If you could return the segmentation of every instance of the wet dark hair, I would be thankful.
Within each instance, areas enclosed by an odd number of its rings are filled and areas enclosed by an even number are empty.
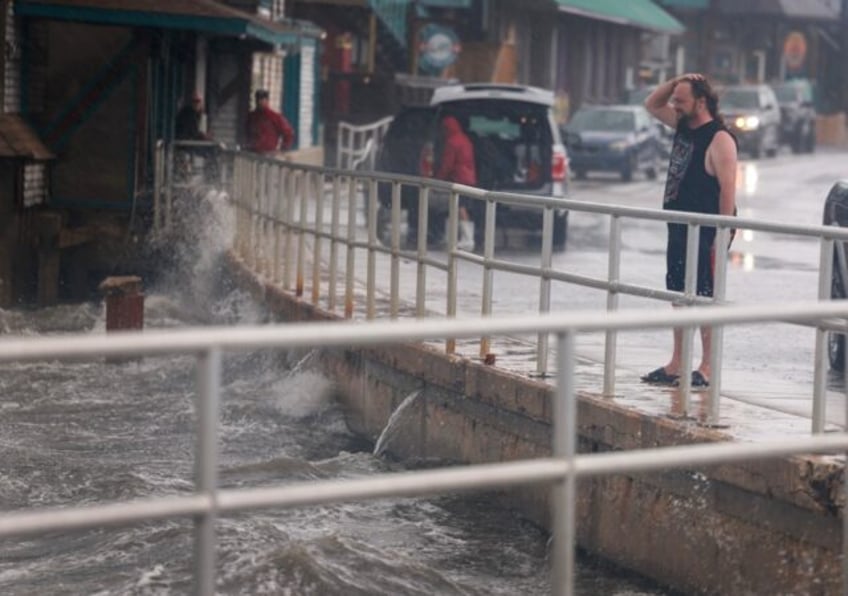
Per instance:
[[[719,112],[718,107],[719,99],[717,94],[706,78],[695,78],[687,77],[678,82],[689,82],[693,96],[696,100],[701,98],[705,99],[706,106],[712,118],[724,125],[723,119]]]
[[[255,99],[257,102],[264,99],[268,99],[269,98],[269,94],[268,90],[260,89],[255,92]]]

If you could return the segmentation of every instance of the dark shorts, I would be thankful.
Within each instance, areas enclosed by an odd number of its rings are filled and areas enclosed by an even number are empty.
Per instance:
[[[668,224],[667,264],[666,285],[667,290],[684,292],[686,268],[686,250],[688,231],[688,226],[681,224]],[[714,227],[705,227],[700,229],[700,235],[698,249],[697,295],[711,297],[713,296],[715,259],[714,242],[716,231]]]

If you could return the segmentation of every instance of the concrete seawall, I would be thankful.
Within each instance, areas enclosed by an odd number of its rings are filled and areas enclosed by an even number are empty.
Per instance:
[[[843,464],[833,457],[793,457],[758,463],[726,465],[706,469],[581,480],[579,486],[579,543],[585,549],[688,594],[841,594],[841,526]],[[398,459],[477,463],[550,456],[551,385],[415,343],[388,347],[322,350],[316,360],[336,385],[352,431],[375,441],[394,411],[410,395],[407,408],[385,449]],[[578,420],[581,452],[599,452],[730,440],[730,435],[679,420],[642,414],[588,393],[580,393]],[[235,257],[228,258],[229,269],[240,286],[248,290],[278,318],[287,321],[325,321],[339,318],[260,280]],[[548,526],[548,488],[533,487],[504,494],[520,513],[543,526]]]

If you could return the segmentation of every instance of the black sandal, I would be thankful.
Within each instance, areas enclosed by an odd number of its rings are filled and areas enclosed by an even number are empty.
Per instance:
[[[709,387],[709,381],[704,376],[701,372],[696,370],[691,373],[691,383],[690,385],[692,389],[704,389]],[[674,386],[680,386],[679,378],[674,382]]]
[[[678,381],[679,377],[678,375],[673,375],[666,372],[664,367],[660,367],[640,377],[642,382],[659,385],[665,385],[672,386]]]

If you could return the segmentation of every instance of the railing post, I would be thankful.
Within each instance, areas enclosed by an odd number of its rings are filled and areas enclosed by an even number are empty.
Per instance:
[[[285,201],[286,178],[285,171],[282,166],[276,166],[276,189],[274,219],[274,239],[273,282],[276,284],[281,284],[283,280],[283,263],[284,255],[282,255],[283,247],[283,235],[285,231],[284,220],[285,222],[285,211],[286,199]]]
[[[400,235],[401,213],[401,194],[402,188],[399,182],[393,180],[391,192],[391,256],[390,279],[390,319],[397,319],[399,312],[400,265]]]
[[[720,405],[723,351],[723,339],[724,327],[719,325],[711,327],[711,349],[710,360],[712,364],[710,377],[709,400],[709,406],[706,424],[710,426],[718,426],[720,422]],[[730,229],[726,227],[718,227],[714,241],[715,261],[713,299],[713,304],[722,304],[726,297],[727,275],[727,252],[730,240]]]
[[[268,173],[269,165],[266,161],[259,165],[258,180],[258,187],[256,211],[257,222],[256,231],[257,240],[255,244],[257,257],[257,262],[256,273],[265,274],[267,270],[266,232],[267,228],[266,210],[268,191]]]
[[[340,221],[340,214],[339,212],[341,207],[340,194],[341,177],[337,174],[333,174],[332,191],[331,222],[330,260],[329,264],[328,301],[328,309],[331,313],[335,313],[337,302],[337,295],[338,255]]]
[[[163,218],[164,229],[168,231],[171,229],[173,198],[174,167],[173,160],[173,147],[170,143],[165,146],[165,177],[166,181],[165,192],[165,204]]]
[[[812,432],[816,434],[823,433],[826,425],[826,400],[828,359],[827,358],[827,331],[818,325],[816,329],[815,340],[814,384],[813,395]],[[830,300],[833,269],[834,240],[830,238],[822,238],[820,246],[820,260],[818,298],[822,301]]]
[[[608,284],[617,284],[620,280],[621,238],[621,220],[619,215],[612,215],[610,222],[608,259]],[[615,397],[615,378],[617,354],[617,332],[613,330],[608,330],[605,335],[604,381],[603,386],[603,396],[608,397]],[[619,292],[613,288],[609,288],[607,295],[607,312],[617,312],[619,305]]]
[[[494,258],[496,226],[496,215],[497,203],[487,198],[485,202],[484,255],[484,270],[481,315],[486,318],[492,314],[494,272],[491,263]],[[480,347],[480,358],[485,360],[487,356],[491,351],[491,336],[485,335],[481,338]]]
[[[314,246],[313,251],[312,302],[315,306],[319,303],[320,291],[322,262],[321,258],[322,252],[323,239],[321,235],[323,231],[324,180],[323,174],[317,173],[308,174],[313,181],[313,187],[315,199],[315,224],[314,228],[315,232],[313,242]]]
[[[553,457],[563,458],[569,464],[567,477],[552,487],[553,517],[553,544],[551,560],[552,572],[552,594],[559,596],[572,596],[574,592],[574,585],[576,565],[575,556],[577,493],[574,463],[577,450],[578,429],[577,420],[577,399],[574,380],[575,368],[574,338],[571,331],[557,335],[557,383],[554,394],[553,415]]]
[[[160,232],[161,225],[160,223],[162,195],[162,190],[164,183],[164,175],[163,153],[164,143],[162,139],[156,141],[154,156],[154,181],[153,204],[153,228],[155,233]]]
[[[376,288],[376,259],[377,225],[379,203],[378,198],[378,182],[373,179],[369,179],[368,216],[367,220],[368,228],[368,251],[366,280],[366,316],[367,320],[373,320],[376,316],[375,298]]]
[[[216,506],[218,483],[218,439],[219,393],[221,373],[221,351],[216,348],[211,348],[197,357],[197,384],[198,392],[196,405],[198,431],[195,458],[195,475],[196,493],[208,495],[213,505],[210,511],[195,518],[194,542],[195,568],[195,592],[200,596],[210,596],[215,593],[216,548],[215,533]]]
[[[549,272],[552,266],[552,244],[554,212],[552,207],[545,207],[543,211],[542,234],[541,268],[539,300],[539,313],[546,313],[550,312],[551,292],[551,283]],[[536,374],[541,377],[546,376],[548,367],[549,337],[548,332],[540,332],[537,337]]]
[[[294,269],[293,240],[293,236],[296,227],[295,222],[295,216],[297,180],[297,174],[291,166],[283,166],[286,170],[286,193],[284,250],[283,261],[283,271],[284,289],[291,290],[292,286],[292,274]]]
[[[299,208],[298,241],[297,267],[295,292],[297,297],[301,297],[304,291],[305,277],[306,239],[306,234],[308,219],[308,203],[309,173],[301,170],[298,174],[299,183],[298,188]]]
[[[426,186],[419,189],[418,214],[417,247],[417,274],[416,297],[416,316],[423,319],[426,315],[426,297],[427,267],[423,260],[428,256],[427,236],[428,228],[429,202],[430,188]]]
[[[456,318],[457,280],[457,265],[456,252],[458,225],[458,192],[451,190],[449,200],[449,209],[447,237],[447,256],[448,260],[447,273],[447,295],[446,314],[448,318]],[[456,342],[455,338],[448,338],[446,341],[446,353],[451,354],[455,353],[456,349]]]
[[[346,278],[345,287],[345,296],[344,315],[347,320],[353,318],[354,298],[355,260],[356,220],[358,200],[358,182],[355,176],[351,175],[349,182],[347,237],[346,266],[345,273]]]
[[[257,235],[258,217],[257,213],[258,183],[258,178],[261,168],[261,164],[255,161],[252,164],[249,182],[248,209],[248,214],[249,222],[247,238],[247,256],[246,261],[254,271],[258,265]]]
[[[688,417],[691,409],[691,381],[693,346],[694,327],[688,326],[681,329],[681,355],[679,385],[682,407],[682,417]],[[685,275],[684,292],[686,297],[691,299],[697,295],[698,258],[700,235],[700,224],[690,223],[687,225],[687,242],[685,266]]]

